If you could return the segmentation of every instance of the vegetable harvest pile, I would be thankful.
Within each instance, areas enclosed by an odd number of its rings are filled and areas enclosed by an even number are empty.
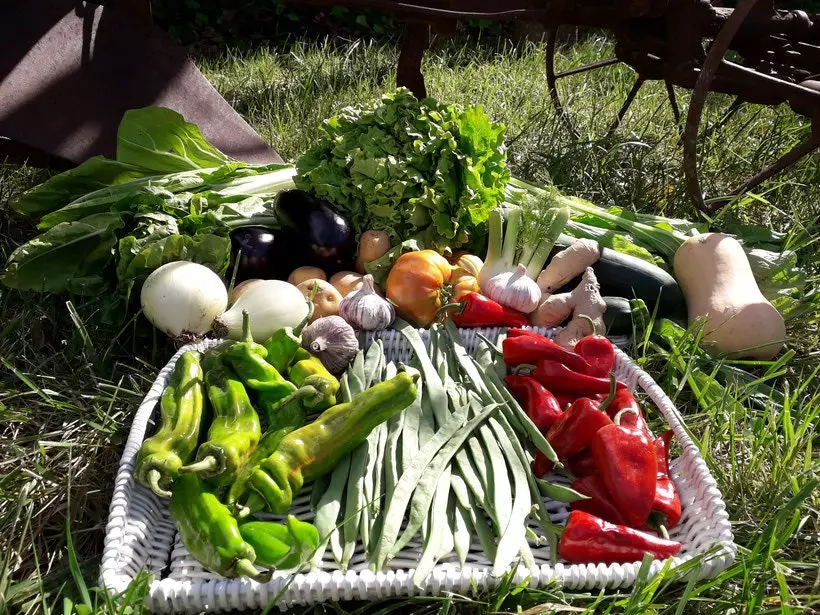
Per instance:
[[[672,558],[683,549],[674,530],[685,515],[669,465],[672,430],[655,437],[637,399],[615,376],[614,338],[632,335],[634,316],[653,312],[664,330],[698,327],[704,354],[772,360],[786,344],[786,323],[812,295],[789,236],[738,225],[735,235],[709,233],[705,225],[600,206],[510,177],[506,167],[504,129],[477,107],[448,106],[398,89],[366,109],[347,108],[323,123],[320,141],[292,165],[250,165],[230,159],[205,141],[197,128],[169,109],[151,108],[127,112],[120,126],[116,161],[96,157],[24,194],[14,208],[38,219],[39,235],[12,253],[0,280],[13,289],[112,296],[123,318],[139,306],[148,321],[178,344],[213,337],[223,341],[204,352],[184,351],[161,398],[157,431],[143,443],[134,469],[137,482],[165,499],[185,547],[206,568],[221,575],[264,578],[267,570],[299,570],[330,559],[346,571],[360,543],[372,570],[403,563],[403,548],[421,545],[413,581],[420,585],[439,561],[453,556],[464,566],[470,549],[481,548],[497,577],[515,565],[534,566],[533,546],[549,545],[552,558],[585,565]],[[392,361],[379,332],[392,328],[413,351],[405,364]],[[311,523],[287,513],[305,485],[311,485]],[[472,351],[467,352],[463,329],[497,328]],[[545,502],[566,502],[571,510],[564,528],[552,521]],[[535,327],[559,328],[552,337],[538,334]],[[282,515],[283,522],[261,520],[260,513]]]

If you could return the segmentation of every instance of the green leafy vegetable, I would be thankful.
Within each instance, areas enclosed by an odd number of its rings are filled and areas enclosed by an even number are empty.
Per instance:
[[[456,248],[466,245],[473,233],[481,234],[490,212],[502,199],[508,178],[503,141],[504,127],[491,122],[479,106],[463,110],[453,105],[445,106],[431,99],[418,100],[405,88],[382,97],[371,109],[346,108],[323,124],[321,141],[297,161],[296,186],[331,201],[349,219],[358,233],[371,229],[386,231],[395,245],[412,238],[425,248]]]

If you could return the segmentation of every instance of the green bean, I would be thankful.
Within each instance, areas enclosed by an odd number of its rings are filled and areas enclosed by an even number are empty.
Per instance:
[[[310,507],[315,513],[318,507],[320,499],[327,489],[331,478],[330,474],[325,474],[314,481],[311,487]]]
[[[385,359],[383,349],[383,343],[381,339],[377,339],[372,342],[366,353],[364,361],[364,372],[365,376],[364,383],[366,389],[372,386],[379,381],[384,364]]]
[[[452,437],[464,424],[467,417],[467,407],[461,412],[457,413],[430,438],[423,445],[415,456],[403,459],[403,470],[387,508],[384,518],[380,540],[373,560],[378,570],[383,568],[389,551],[393,546],[398,535],[405,512],[417,483],[439,451],[450,442]],[[405,421],[405,433],[407,430],[407,421],[408,415]]]
[[[406,411],[395,415],[388,420],[387,425],[387,438],[385,443],[384,458],[384,481],[385,501],[388,502],[391,498],[400,474],[400,460],[399,456],[400,448],[400,441],[403,437],[403,431],[405,420]]]
[[[343,533],[344,545],[341,566],[342,570],[346,570],[354,553],[359,531],[359,524],[364,506],[364,481],[368,450],[368,443],[364,443],[354,450],[352,454],[345,503],[345,517],[343,527]]]
[[[366,551],[368,550],[373,512],[372,504],[377,495],[375,489],[375,481],[376,465],[379,453],[378,449],[380,434],[380,428],[384,425],[380,425],[371,431],[366,440],[367,453],[364,474],[362,478],[363,492],[362,502],[364,506],[360,518],[360,531],[362,543]]]
[[[414,585],[419,587],[429,574],[441,555],[442,543],[446,542],[445,535],[449,530],[447,526],[447,511],[450,492],[450,475],[449,468],[445,468],[440,477],[436,487],[432,502],[431,511],[429,517],[429,532],[423,548],[422,553],[413,577]],[[450,543],[452,543],[452,532],[450,532]]]
[[[487,510],[501,532],[509,523],[512,512],[512,488],[509,475],[507,470],[509,463],[502,452],[489,426],[485,424],[479,428],[479,434],[483,442],[483,447],[487,454],[487,468],[489,489],[488,496],[491,502]]]
[[[436,408],[447,408],[447,402],[446,393],[441,378],[432,362],[422,339],[417,330],[404,321],[396,320],[393,325],[396,330],[400,332],[410,345],[420,369],[428,394],[429,401],[428,412]],[[431,434],[426,433],[428,424],[423,421],[420,425],[420,437],[424,442]],[[437,333],[436,328],[431,328],[430,335],[434,337]],[[429,418],[424,413],[422,418]]]
[[[365,359],[364,354],[360,349],[347,371],[348,382],[351,399],[355,397],[365,390],[366,375],[364,369],[364,363]]]
[[[419,441],[419,433],[422,399],[425,386],[424,380],[421,378],[416,382],[417,390],[417,395],[415,399],[403,412],[404,420],[401,437],[401,468],[399,468],[399,476],[403,472],[419,452],[420,448]]]
[[[508,436],[495,417],[489,417],[488,422],[498,439],[499,445],[506,455],[514,481],[514,496],[511,515],[508,523],[499,541],[493,567],[493,575],[497,577],[502,575],[510,565],[517,553],[521,552],[527,566],[531,567],[535,563],[526,540],[526,520],[529,515],[532,503],[527,476],[527,469],[521,463]]]
[[[350,455],[342,458],[331,474],[327,489],[323,492],[316,508],[316,513],[314,521],[314,525],[318,530],[321,541],[312,559],[312,567],[319,566],[332,534],[334,531],[338,540],[338,531],[337,522],[342,504],[342,499],[350,468]],[[334,557],[338,563],[341,559],[342,554],[340,550],[337,558],[335,550]]]
[[[430,464],[416,486],[413,495],[410,515],[405,529],[401,536],[392,547],[391,552],[394,555],[410,542],[418,531],[428,513],[435,488],[439,478],[454,456],[475,428],[497,410],[497,404],[492,404],[477,416],[469,421],[444,445]],[[459,409],[456,413],[462,413],[467,408],[466,404],[463,409]]]
[[[464,568],[470,547],[471,535],[465,515],[458,503],[455,497],[451,497],[448,509],[448,518],[453,529],[453,536],[454,548],[458,556],[460,566]]]
[[[490,526],[481,510],[472,496],[470,498],[470,506],[463,509],[475,532],[478,537],[484,553],[491,563],[496,559],[496,546],[495,537]]]

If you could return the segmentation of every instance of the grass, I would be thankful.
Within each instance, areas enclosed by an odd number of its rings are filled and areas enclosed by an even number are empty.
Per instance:
[[[141,319],[109,325],[99,303],[2,290],[0,298],[0,612],[137,611],[147,584],[142,578],[122,605],[114,605],[95,586],[114,474],[135,408],[171,350],[148,333]],[[530,615],[552,612],[653,613],[802,613],[820,609],[820,528],[818,524],[818,418],[820,414],[820,379],[817,374],[820,314],[815,310],[789,324],[791,354],[784,363],[752,367],[753,382],[727,379],[713,362],[704,361],[691,336],[671,351],[654,330],[638,336],[633,353],[680,406],[725,499],[739,549],[737,562],[716,579],[685,583],[678,572],[661,575],[629,592],[530,591],[506,583],[490,597],[438,599],[418,598],[400,605],[401,611],[486,613],[525,610]],[[661,86],[651,84],[642,91],[622,125],[610,139],[601,139],[634,78],[627,67],[613,67],[565,80],[561,87],[582,139],[573,141],[549,104],[541,50],[533,44],[437,43],[424,63],[429,93],[443,100],[479,104],[506,124],[512,172],[527,179],[551,179],[564,189],[602,204],[697,218],[683,188],[678,131]],[[294,158],[315,140],[319,123],[346,104],[366,104],[395,83],[396,47],[359,41],[293,42],[280,48],[239,51],[199,60],[202,70],[227,99],[286,158]],[[809,133],[810,125],[784,108],[749,107],[743,107],[723,128],[700,140],[700,174],[708,197],[724,194]],[[820,170],[816,154],[759,190],[762,197],[742,200],[713,223],[716,230],[734,221],[805,231],[808,245],[802,252],[802,265],[816,282],[820,228]],[[48,176],[35,169],[0,164],[0,255],[5,259],[14,247],[34,234],[33,225],[7,208],[9,198]],[[606,55],[607,42],[594,38],[561,54],[560,65],[567,68]],[[703,122],[712,126],[727,112],[730,100],[711,96]],[[315,612],[350,612],[353,606],[316,607]],[[688,92],[678,90],[678,99],[685,114]],[[389,612],[383,604],[364,608],[368,612]],[[759,397],[761,383],[773,388]]]

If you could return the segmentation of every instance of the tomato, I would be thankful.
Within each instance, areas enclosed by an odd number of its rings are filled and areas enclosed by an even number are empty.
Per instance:
[[[438,309],[442,306],[446,287],[449,284],[453,269],[444,257],[432,250],[423,250],[404,254],[396,261],[388,276],[386,284],[386,297],[395,305],[399,316],[420,327],[428,327],[435,319]]]

